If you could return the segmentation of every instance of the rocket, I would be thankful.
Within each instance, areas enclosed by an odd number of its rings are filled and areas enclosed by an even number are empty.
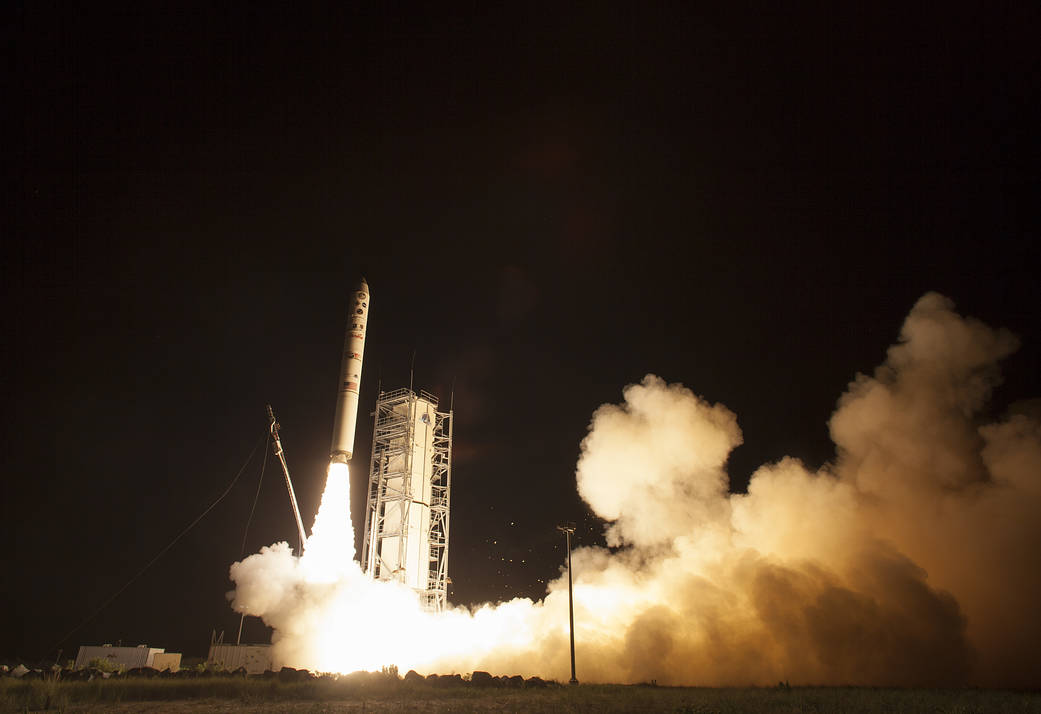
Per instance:
[[[330,456],[331,462],[347,463],[352,456],[356,430],[360,385],[367,317],[369,305],[369,288],[363,277],[352,294],[350,303],[352,305],[347,324],[341,368]]]

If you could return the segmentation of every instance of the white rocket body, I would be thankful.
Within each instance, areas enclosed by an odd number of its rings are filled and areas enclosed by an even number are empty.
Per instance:
[[[347,323],[336,408],[330,457],[331,461],[345,463],[351,459],[356,429],[367,317],[369,305],[369,288],[363,277],[352,294],[350,315]]]

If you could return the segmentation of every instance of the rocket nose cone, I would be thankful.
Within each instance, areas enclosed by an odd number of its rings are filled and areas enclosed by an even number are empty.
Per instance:
[[[359,282],[356,289],[358,291],[362,291],[369,294],[369,287],[365,278],[363,276]]]

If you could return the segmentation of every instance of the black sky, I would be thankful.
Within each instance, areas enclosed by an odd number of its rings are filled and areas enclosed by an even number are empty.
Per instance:
[[[313,11],[162,2],[115,12],[88,4],[26,3],[6,12],[13,58],[5,73],[8,116],[2,288],[5,306],[3,399],[5,572],[0,656],[53,657],[57,648],[122,640],[202,655],[212,629],[234,632],[238,620],[225,601],[260,471],[260,451],[226,499],[106,610],[59,646],[54,643],[108,598],[223,490],[264,434],[264,404],[274,404],[308,528],[323,486],[348,291],[362,273],[373,290],[361,401],[370,412],[378,389],[406,386],[415,349],[415,384],[448,400],[454,383],[456,412],[450,571],[456,604],[539,595],[562,561],[557,522],[579,521],[578,544],[599,542],[600,527],[577,497],[573,474],[581,440],[596,406],[620,400],[622,387],[651,371],[736,411],[746,439],[729,461],[733,489],[741,490],[756,466],[790,453],[818,466],[833,455],[825,422],[850,378],[879,364],[913,302],[929,289],[949,295],[962,311],[1022,336],[993,409],[1041,394],[1039,317],[1040,12],[1032,3],[804,9],[767,5],[722,11],[598,3],[418,11],[404,3]],[[284,484],[269,461],[246,552],[294,535]],[[359,526],[372,423],[365,417],[357,439],[352,511]]]

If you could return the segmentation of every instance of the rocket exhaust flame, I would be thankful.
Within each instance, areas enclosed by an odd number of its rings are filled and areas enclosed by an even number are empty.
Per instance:
[[[576,471],[579,493],[609,525],[607,536],[616,549],[578,548],[573,552],[576,643],[584,682],[657,682],[704,685],[798,683],[828,684],[1038,686],[1035,646],[1041,634],[1041,574],[1034,549],[1041,539],[1041,421],[1022,410],[1002,421],[978,427],[977,416],[997,381],[996,363],[1017,348],[1014,336],[957,315],[946,298],[928,293],[914,306],[884,364],[872,376],[858,375],[840,400],[829,424],[838,456],[815,473],[791,457],[760,467],[745,494],[729,494],[724,462],[742,438],[734,413],[652,375],[624,390],[622,403],[601,406],[593,415]],[[467,672],[474,669],[566,679],[569,671],[566,576],[549,583],[547,597],[426,614],[409,588],[367,579],[354,562],[345,465],[335,463],[303,557],[293,557],[286,543],[275,544],[231,566],[233,607],[273,625],[276,664],[342,672],[396,664],[400,670]]]

